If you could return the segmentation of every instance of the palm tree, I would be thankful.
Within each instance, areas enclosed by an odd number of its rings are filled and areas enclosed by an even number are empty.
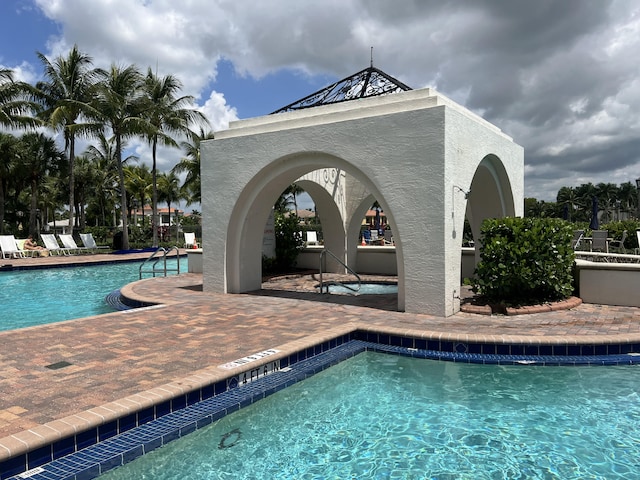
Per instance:
[[[15,82],[13,78],[13,71],[5,68],[0,68],[0,125],[11,128],[34,127],[38,125],[37,119],[27,114],[35,111],[36,105],[28,100],[27,96],[29,89],[28,85],[22,82]]]
[[[619,190],[616,184],[610,183],[600,183],[596,185],[596,192],[598,199],[603,211],[603,215],[602,222],[605,223],[611,220],[611,212],[612,206],[618,196],[618,192]]]
[[[567,206],[568,216],[567,220],[571,222],[575,207],[578,202],[578,197],[575,189],[571,187],[562,187],[558,192],[557,197],[557,201],[558,205]]]
[[[150,135],[152,131],[149,123],[143,116],[143,99],[141,93],[143,82],[143,77],[135,65],[124,67],[112,65],[109,71],[103,72],[94,100],[95,112],[98,112],[99,117],[111,131],[115,140],[115,154],[117,165],[120,190],[120,201],[122,228],[122,248],[126,251],[129,247],[129,240],[127,214],[127,198],[122,156],[124,140],[139,135]]]
[[[51,63],[47,57],[38,51],[37,54],[44,67],[44,76],[46,80],[37,83],[34,92],[35,97],[43,104],[43,110],[39,115],[55,130],[62,130],[65,142],[65,150],[68,154],[69,210],[69,224],[72,228],[75,224],[74,217],[74,207],[76,203],[74,198],[75,188],[75,141],[77,135],[85,135],[95,131],[99,126],[89,123],[78,123],[79,119],[84,115],[92,116],[90,104],[91,94],[100,70],[90,68],[92,64],[92,58],[78,50],[75,44],[66,57],[59,56]]]
[[[158,223],[157,208],[158,195],[157,188],[157,163],[156,158],[158,141],[167,146],[178,146],[172,135],[184,135],[189,133],[189,125],[194,123],[209,124],[202,113],[189,107],[193,104],[194,100],[193,96],[175,96],[183,86],[176,77],[169,75],[159,78],[149,67],[143,89],[148,103],[145,112],[153,128],[147,138],[152,148],[152,208],[153,246],[158,247],[158,232],[156,227]]]
[[[62,163],[64,156],[57,148],[54,140],[41,133],[27,133],[22,136],[21,141],[21,157],[22,155],[21,167],[29,181],[31,193],[29,228],[29,235],[37,235],[37,223],[38,189],[41,181]]]
[[[201,202],[201,181],[200,177],[201,155],[201,151],[200,146],[202,141],[214,138],[214,134],[211,130],[206,132],[201,127],[198,133],[190,132],[188,141],[183,141],[180,145],[185,155],[173,168],[171,171],[176,174],[186,172],[186,176],[182,187],[191,194],[190,198],[192,202]]]
[[[633,212],[636,210],[637,196],[637,187],[630,182],[625,182],[620,185],[618,195],[619,195],[618,199],[621,203],[622,210],[626,212]]]
[[[15,164],[18,163],[19,140],[13,135],[0,132],[0,234],[4,234],[5,214],[5,204],[8,191],[9,181],[13,179],[13,169]]]
[[[180,179],[172,172],[160,174],[158,180],[158,194],[160,199],[166,203],[168,207],[169,219],[171,218],[171,207],[172,203],[176,203],[183,198],[182,191],[180,187]],[[176,225],[176,238],[177,234],[178,225]],[[170,227],[169,229],[169,239],[170,237]],[[177,216],[177,209],[176,211],[176,218]]]
[[[127,192],[131,194],[132,198],[136,199],[139,205],[144,209],[144,205],[148,202],[152,178],[152,175],[148,166],[144,165],[133,166],[128,164],[125,168],[125,181],[127,185]],[[142,225],[144,228],[144,217],[143,215]]]
[[[107,225],[106,216],[107,206],[111,207],[116,204],[115,199],[117,195],[118,176],[117,161],[115,150],[115,141],[112,137],[108,139],[102,132],[97,135],[98,145],[89,145],[84,154],[93,165],[96,172],[96,180],[97,193],[96,197],[102,225]],[[125,161],[129,160],[136,157],[128,157]],[[118,225],[114,219],[113,226]]]

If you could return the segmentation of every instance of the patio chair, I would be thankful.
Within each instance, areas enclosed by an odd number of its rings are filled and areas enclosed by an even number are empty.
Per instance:
[[[621,240],[613,240],[609,242],[609,250],[613,252],[620,253],[626,253],[626,248],[625,250],[624,244],[627,236],[627,232],[628,231],[624,230],[622,235]]]
[[[185,248],[198,248],[198,245],[196,241],[196,236],[194,232],[184,232],[185,244]]]
[[[573,250],[577,250],[580,246],[580,245],[584,238],[584,230],[574,230],[573,234],[572,245]]]
[[[70,255],[70,252],[68,248],[61,248],[54,234],[40,234],[41,238],[45,246],[49,251],[51,255]]]
[[[59,234],[58,236],[60,240],[63,244],[65,248],[69,250],[70,254],[79,253],[85,253],[83,252],[89,253],[90,248],[86,247],[79,247],[73,238],[72,234]]]
[[[98,246],[96,243],[92,233],[80,233],[80,238],[84,247],[85,247],[92,253],[96,253],[100,249],[109,249],[109,246]]]
[[[0,249],[2,252],[2,258],[25,258],[26,254],[21,250],[19,248],[16,240],[14,235],[0,235]]]
[[[385,230],[384,233],[384,241],[385,245],[394,245],[393,237],[392,235],[392,231],[390,230]]]
[[[593,230],[592,233],[591,247],[591,251],[597,251],[602,252],[609,253],[608,246],[608,230]]]
[[[317,233],[316,231],[307,231],[306,234],[306,245],[316,245],[318,244]]]

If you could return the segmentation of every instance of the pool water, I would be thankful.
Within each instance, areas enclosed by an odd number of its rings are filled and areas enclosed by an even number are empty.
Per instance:
[[[375,294],[398,294],[398,288],[397,283],[387,283],[365,282],[361,283],[359,290],[357,282],[345,282],[342,284],[332,284],[328,285],[328,292],[334,294],[348,294],[352,295]]]
[[[640,467],[640,397],[640,369],[636,367],[541,367],[484,365],[434,361],[366,352],[294,385],[100,477],[104,480],[135,479],[390,479],[619,479],[637,478]]]
[[[113,308],[105,302],[105,297],[111,292],[139,279],[140,261],[87,266],[42,269],[20,270],[0,273],[0,303],[1,307],[0,330],[10,330],[113,312]],[[176,260],[167,260],[167,267],[176,269]]]

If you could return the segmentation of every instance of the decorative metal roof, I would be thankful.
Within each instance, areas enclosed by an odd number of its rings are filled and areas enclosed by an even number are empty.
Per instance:
[[[371,97],[411,90],[413,90],[403,83],[371,65],[371,66],[337,82],[271,113],[273,114],[292,111],[324,105],[343,102],[367,97]]]

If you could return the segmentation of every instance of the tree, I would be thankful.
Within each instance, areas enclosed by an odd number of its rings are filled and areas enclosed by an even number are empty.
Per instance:
[[[62,130],[65,142],[65,150],[68,155],[69,209],[69,226],[74,227],[75,185],[75,141],[77,135],[87,134],[96,130],[99,126],[89,123],[77,123],[83,115],[96,117],[91,113],[90,98],[100,70],[90,68],[93,60],[88,55],[81,53],[75,44],[66,57],[59,56],[51,63],[42,53],[36,52],[44,67],[44,76],[46,80],[37,83],[34,92],[35,97],[42,103],[43,109],[40,115],[50,127],[56,130]]]
[[[575,207],[578,202],[578,198],[575,189],[571,187],[563,187],[558,191],[557,198],[557,203],[562,206],[567,208],[568,214],[567,220],[571,221],[574,214]]]
[[[131,165],[127,165],[125,168],[125,181],[127,185],[127,190],[142,208],[147,203],[152,189],[152,174],[150,171],[148,166],[144,165],[135,166]],[[143,228],[144,226],[144,215],[143,217]]]
[[[120,190],[120,203],[122,227],[122,248],[125,250],[129,249],[129,239],[127,215],[127,198],[122,156],[124,142],[130,137],[149,135],[151,131],[150,123],[143,117],[143,100],[141,93],[143,78],[138,68],[134,65],[123,67],[112,65],[109,71],[102,72],[101,77],[94,100],[94,110],[104,125],[110,129],[115,140],[115,152]]]
[[[180,145],[185,155],[172,169],[173,173],[177,174],[186,172],[186,176],[183,184],[183,188],[190,192],[191,202],[201,202],[201,179],[200,175],[201,157],[201,151],[200,147],[202,141],[214,138],[214,133],[211,131],[206,132],[201,128],[198,133],[190,132],[188,141],[183,141]]]
[[[41,133],[27,133],[22,136],[21,141],[21,167],[29,181],[31,197],[30,205],[29,226],[29,235],[37,235],[37,230],[38,190],[39,186],[43,179],[60,165],[64,158],[63,152],[58,150],[53,139]]]
[[[106,218],[107,208],[111,208],[114,214],[113,226],[116,226],[114,207],[116,202],[118,179],[118,175],[117,160],[115,150],[115,140],[112,138],[108,138],[101,132],[97,137],[98,141],[98,145],[90,145],[86,150],[84,154],[94,167],[96,171],[96,196],[101,225],[107,225]]]
[[[9,69],[0,68],[0,126],[12,128],[34,127],[38,125],[38,120],[28,114],[35,110],[36,106],[33,102],[29,101],[26,96],[29,91],[29,86],[22,82],[15,82],[13,78],[13,71]]]
[[[179,178],[172,172],[161,174],[158,179],[158,197],[167,204],[168,208],[169,218],[171,218],[171,206],[175,201],[176,205],[182,197]]]
[[[5,204],[8,191],[9,180],[13,178],[13,170],[14,166],[18,161],[19,141],[15,136],[0,132],[0,234],[4,234],[5,216]]]
[[[194,98],[190,96],[176,96],[183,84],[175,77],[171,75],[159,77],[149,68],[144,82],[143,89],[147,102],[145,114],[153,128],[147,137],[152,149],[152,211],[153,237],[153,246],[157,247],[158,242],[157,227],[158,223],[157,210],[158,193],[157,188],[157,163],[156,156],[158,143],[169,146],[179,146],[171,135],[184,135],[189,133],[189,125],[193,123],[209,124],[202,113],[189,107],[193,104]]]

